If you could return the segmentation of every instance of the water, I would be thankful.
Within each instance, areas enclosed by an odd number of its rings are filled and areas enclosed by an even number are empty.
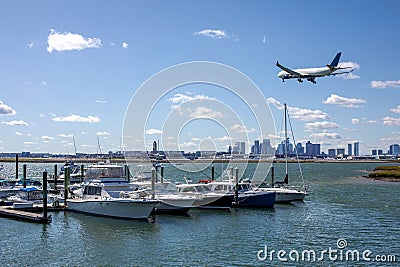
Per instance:
[[[0,242],[1,266],[172,266],[265,266],[270,265],[283,266],[309,266],[313,263],[306,261],[279,261],[277,254],[273,255],[273,262],[268,258],[261,262],[257,257],[257,253],[267,245],[268,251],[275,250],[296,251],[313,250],[319,255],[323,249],[338,249],[336,242],[340,238],[345,238],[348,246],[342,250],[372,251],[371,256],[393,254],[397,256],[397,266],[400,259],[400,184],[368,180],[360,177],[368,170],[372,169],[379,164],[367,163],[335,163],[323,164],[301,164],[310,192],[305,201],[291,205],[278,205],[273,209],[233,209],[229,212],[225,211],[190,210],[189,216],[157,216],[154,223],[143,221],[131,221],[94,217],[79,214],[59,212],[53,214],[53,220],[48,226],[0,218],[0,232],[2,237]],[[356,265],[383,266],[383,263],[361,261],[361,262],[330,261],[326,253],[324,260],[315,262],[317,266],[352,266]],[[42,170],[46,168],[52,173],[54,164],[28,164],[28,176],[40,178]],[[170,177],[181,178],[184,174],[172,166],[167,164],[165,173]],[[5,164],[5,168],[0,174],[12,176],[12,164]],[[200,174],[186,173],[187,177],[195,181],[200,178]],[[283,165],[277,164],[275,174],[282,177]],[[294,183],[300,181],[296,173],[292,178]],[[290,164],[290,170],[298,169],[296,164]],[[387,266],[395,266],[396,263],[387,263]],[[216,170],[222,169],[220,165],[216,164]]]

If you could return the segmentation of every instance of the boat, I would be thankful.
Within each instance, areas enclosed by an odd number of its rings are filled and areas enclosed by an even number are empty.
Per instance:
[[[20,190],[24,188],[23,183],[23,181],[19,179],[17,180],[7,180],[3,179],[1,180],[0,181],[0,198],[5,198],[9,196],[17,194]],[[32,188],[30,187],[37,188],[42,188],[42,183],[39,181],[31,179],[26,179],[25,184],[25,188]]]
[[[194,203],[199,196],[190,196],[177,193],[167,190],[167,186],[172,186],[169,182],[165,181],[163,183],[159,182],[155,183],[154,198],[160,202],[155,206],[154,214],[187,214],[190,209],[194,207]],[[137,187],[137,190],[142,190],[146,191],[150,195],[152,195],[153,191],[151,187],[151,181],[149,182],[144,181],[140,182],[136,181],[137,182],[131,182],[130,184]]]
[[[43,203],[43,191],[40,189],[36,187],[28,187],[26,188],[20,188],[17,193],[8,197],[7,196],[7,200],[13,203],[13,208],[17,209],[26,208],[32,208],[34,204],[39,204]]]
[[[293,186],[289,187],[288,162],[288,146],[289,140],[287,136],[287,120],[288,116],[287,107],[286,103],[284,104],[285,138],[285,179],[281,182],[274,182],[273,180],[274,178],[272,173],[272,181],[270,187],[258,187],[258,189],[256,190],[272,192],[276,192],[276,203],[290,203],[294,201],[303,201],[305,196],[307,195],[306,187],[304,183],[304,179],[301,170],[299,162],[299,165],[301,177],[303,181],[303,187],[299,188]]]
[[[109,164],[96,164],[88,167],[87,172],[87,180],[83,183],[81,188],[73,192],[72,198],[67,200],[67,204],[68,210],[91,215],[127,219],[147,219],[159,201],[150,198],[148,194],[142,195],[138,190],[136,193],[125,178],[123,166]]]
[[[269,208],[273,208],[275,204],[276,192],[264,191],[253,189],[252,185],[250,181],[244,181],[238,183],[238,189],[236,194],[236,186],[233,179],[228,180],[214,181],[208,183],[210,190],[216,192],[231,193],[235,194],[232,204],[232,206],[239,207]]]
[[[222,192],[212,191],[208,185],[200,183],[195,184],[188,183],[184,184],[180,184],[176,185],[177,192],[182,194],[191,196],[195,196],[198,198],[194,201],[193,206],[202,209],[225,209],[229,210],[232,204],[234,196],[233,192]]]

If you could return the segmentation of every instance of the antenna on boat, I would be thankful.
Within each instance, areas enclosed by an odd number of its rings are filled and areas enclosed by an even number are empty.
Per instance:
[[[100,154],[101,155],[102,155],[101,146],[100,147],[99,137],[97,137],[97,141]]]
[[[74,148],[75,156],[77,156],[76,145],[75,141],[74,136],[72,136],[73,140]]]
[[[285,113],[284,115],[285,133],[285,167],[286,169],[284,181],[285,184],[288,184],[288,145],[287,128],[287,106],[285,102],[284,104],[284,109]]]

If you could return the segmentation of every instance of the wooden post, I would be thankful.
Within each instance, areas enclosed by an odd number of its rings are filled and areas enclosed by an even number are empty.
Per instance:
[[[69,180],[70,168],[69,166],[65,166],[64,169],[64,205],[66,205],[68,196],[68,188]]]
[[[271,169],[271,187],[274,187],[274,166],[272,166]]]
[[[83,163],[80,167],[81,175],[81,183],[83,183],[84,177],[84,166]]]
[[[47,219],[48,218],[47,213],[47,171],[43,171],[43,203],[43,218]]]
[[[26,188],[27,171],[27,166],[25,163],[23,166],[23,188]]]
[[[57,164],[55,164],[54,167],[54,188],[56,191],[57,192],[58,192],[57,187]]]
[[[16,179],[17,181],[19,177],[17,176],[19,176],[18,171],[19,167],[18,169],[19,157],[17,153],[16,155],[16,169],[15,174],[16,172],[15,176],[16,174]]]
[[[156,173],[156,169],[154,167],[151,169],[152,175],[151,183],[152,195],[152,199],[155,199],[155,187]]]
[[[164,165],[162,165],[161,168],[161,183],[163,183],[164,179]]]
[[[211,167],[211,173],[212,175],[211,176],[212,180],[215,180],[215,168],[213,164]]]
[[[234,174],[235,182],[235,203],[237,207],[238,204],[238,186],[239,188],[238,183],[238,177],[239,171],[237,166],[235,169],[235,176]]]

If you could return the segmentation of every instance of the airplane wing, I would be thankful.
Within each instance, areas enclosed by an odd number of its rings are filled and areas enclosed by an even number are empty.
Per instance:
[[[342,74],[350,73],[355,70],[353,68],[352,70],[344,72],[334,73],[329,74],[328,76],[334,76]]]
[[[301,76],[302,78],[302,74],[298,72],[292,70],[288,68],[283,66],[277,61],[276,66],[287,72],[292,75],[300,78]]]

